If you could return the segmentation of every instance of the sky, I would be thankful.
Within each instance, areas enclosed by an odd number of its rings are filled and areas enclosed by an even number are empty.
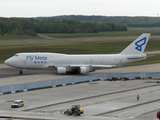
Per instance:
[[[156,17],[160,15],[160,0],[0,0],[0,17],[47,17],[63,15],[94,15],[113,16],[147,16]]]

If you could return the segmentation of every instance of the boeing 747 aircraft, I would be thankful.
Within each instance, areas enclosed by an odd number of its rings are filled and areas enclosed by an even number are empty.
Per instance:
[[[23,69],[56,69],[58,74],[72,73],[76,73],[85,74],[100,69],[104,69],[113,67],[122,66],[126,63],[132,62],[145,59],[147,56],[143,53],[149,39],[150,35],[149,33],[144,33],[134,41],[120,53],[118,54],[98,54],[76,55],[72,55],[53,53],[18,53],[13,56],[5,61],[5,64],[10,65],[8,66],[14,67],[20,69],[19,74],[23,74]]]

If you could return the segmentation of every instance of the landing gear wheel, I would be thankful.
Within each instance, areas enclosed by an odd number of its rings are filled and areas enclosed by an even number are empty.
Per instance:
[[[21,71],[20,69],[19,74],[22,75],[23,73],[22,69]]]

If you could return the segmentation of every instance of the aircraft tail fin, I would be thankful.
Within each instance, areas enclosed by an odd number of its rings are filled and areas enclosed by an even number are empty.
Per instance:
[[[149,33],[144,33],[141,35],[127,47],[119,54],[143,54],[143,53],[148,42],[149,38],[151,34]]]

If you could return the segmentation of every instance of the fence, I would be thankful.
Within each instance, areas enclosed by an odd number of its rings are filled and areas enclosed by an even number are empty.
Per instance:
[[[148,77],[160,77],[160,72],[146,72],[144,73],[139,72],[135,73],[115,73],[101,74],[101,79],[105,79],[115,77],[119,78],[123,77],[132,78],[139,77],[143,78]]]
[[[97,74],[82,76],[72,78],[68,78],[56,80],[52,80],[37,82],[21,84],[11,85],[5,86],[1,86],[0,89],[0,93],[6,93],[20,91],[36,89],[44,88],[48,87],[64,85],[78,83],[87,82],[91,80],[99,80],[103,79],[102,80],[114,77],[120,78],[121,77],[133,78],[138,77],[144,78],[147,77],[160,77],[160,72],[147,72],[145,73],[115,73],[101,74]]]

